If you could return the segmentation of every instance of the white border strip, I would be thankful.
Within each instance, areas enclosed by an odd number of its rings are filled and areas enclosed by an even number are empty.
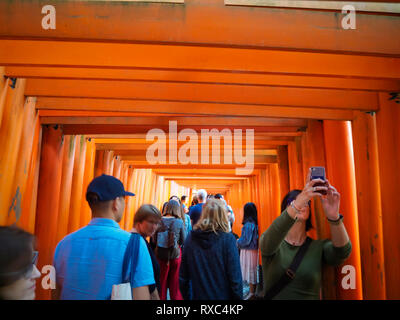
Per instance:
[[[342,11],[342,8],[346,5],[352,5],[356,11],[367,12],[392,13],[400,13],[400,3],[370,2],[366,2],[326,1],[304,0],[232,0],[224,0],[224,5],[250,6],[271,7],[282,7],[293,8],[312,9],[316,9],[337,10]]]

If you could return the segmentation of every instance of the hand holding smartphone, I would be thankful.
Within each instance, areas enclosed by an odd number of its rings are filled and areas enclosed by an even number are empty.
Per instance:
[[[323,167],[310,167],[311,171],[310,180],[320,179],[324,181],[326,181],[325,168]],[[314,184],[314,187],[319,186],[327,186],[326,183],[321,183],[317,182],[319,183]],[[322,194],[323,195],[327,195],[327,191],[325,190],[318,190],[320,191],[315,191]]]

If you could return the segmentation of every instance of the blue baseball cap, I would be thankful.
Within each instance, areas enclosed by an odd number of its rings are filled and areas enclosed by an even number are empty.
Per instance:
[[[92,180],[89,185],[87,189],[86,196],[86,200],[88,200],[88,193],[93,193],[98,195],[100,201],[108,201],[116,199],[117,197],[126,196],[135,196],[135,194],[130,192],[125,191],[123,184],[120,180],[112,176],[103,174],[103,175],[97,177]]]

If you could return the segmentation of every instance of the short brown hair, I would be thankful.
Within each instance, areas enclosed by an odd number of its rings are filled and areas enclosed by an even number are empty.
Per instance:
[[[142,204],[136,212],[134,218],[134,224],[139,223],[151,217],[158,219],[161,219],[161,213],[154,205],[150,204]]]

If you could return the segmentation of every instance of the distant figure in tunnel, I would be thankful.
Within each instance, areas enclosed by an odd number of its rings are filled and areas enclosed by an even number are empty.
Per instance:
[[[203,205],[206,203],[207,199],[207,194],[206,190],[202,189],[200,189],[199,191],[198,189],[197,196],[198,204],[197,204],[190,208],[189,215],[191,219],[192,226],[194,226],[200,218],[202,211]]]
[[[124,190],[122,182],[114,177],[104,174],[93,179],[87,188],[86,197],[92,212],[93,218],[88,225],[69,235],[59,242],[56,248],[54,258],[54,266],[56,270],[56,289],[52,291],[53,299],[80,300],[110,300],[113,285],[122,283],[123,279],[122,273],[124,256],[131,234],[121,229],[119,225],[123,215],[125,206],[125,196],[134,196],[134,194]],[[150,300],[149,286],[155,283],[151,259],[144,239],[139,236],[139,248],[137,256],[137,268],[131,283],[132,291],[133,300]]]
[[[38,256],[38,252],[34,250],[34,236],[31,234],[16,227],[8,227],[0,226],[0,300],[35,300],[36,279],[42,276],[36,266]]]
[[[328,180],[324,181],[320,179],[310,180],[310,172],[304,190],[292,190],[284,198],[281,205],[281,214],[262,235],[260,239],[264,285],[264,299],[300,300],[305,299],[320,299],[321,273],[323,264],[335,266],[343,262],[351,254],[351,244],[342,220],[343,216],[339,215],[340,195],[334,187],[330,185]],[[307,232],[311,227],[310,205],[312,197],[320,197],[325,215],[330,225],[331,233],[331,240],[314,240],[306,236]],[[327,193],[324,197],[319,191]],[[326,185],[314,186],[319,183]],[[295,268],[297,264],[297,271],[293,272]]]
[[[185,300],[241,300],[243,297],[243,287],[239,256],[236,244],[236,239],[230,231],[226,210],[221,201],[216,199],[209,199],[203,208],[203,212],[200,219],[193,229],[185,243],[179,277],[180,283],[180,289]]]
[[[196,193],[192,198],[192,200],[191,204],[189,208],[189,213],[191,209],[191,208],[199,203],[198,202],[198,201]]]
[[[238,246],[240,249],[240,261],[243,281],[249,284],[250,289],[249,294],[245,299],[248,300],[254,296],[257,282],[258,283],[257,275],[259,262],[258,245],[259,236],[258,235],[258,224],[257,209],[254,203],[250,202],[245,204],[244,208],[243,225],[241,235],[237,242]]]
[[[181,203],[183,207],[185,215],[187,213],[188,213],[189,210],[188,209],[186,205],[186,201],[187,197],[186,195],[182,195],[181,198]]]
[[[222,195],[218,193],[213,197],[216,199],[218,199],[222,201],[226,207],[227,212],[228,216],[228,220],[230,225],[231,232],[232,231],[233,223],[235,222],[235,218],[234,213],[231,206],[227,204],[226,200],[224,199],[223,195]]]

